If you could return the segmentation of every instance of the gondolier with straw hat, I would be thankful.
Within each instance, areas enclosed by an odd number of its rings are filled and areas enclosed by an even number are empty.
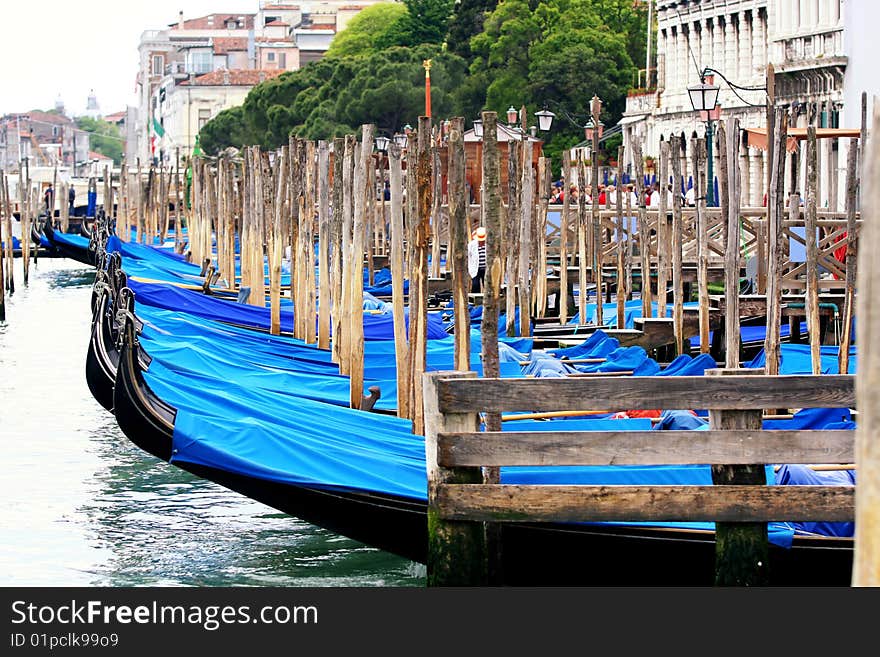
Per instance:
[[[468,271],[472,281],[472,293],[478,293],[482,292],[486,266],[486,228],[482,226],[478,226],[472,235],[472,239],[468,245]]]

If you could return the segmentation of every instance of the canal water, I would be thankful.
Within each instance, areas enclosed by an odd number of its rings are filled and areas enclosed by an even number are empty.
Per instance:
[[[90,325],[89,301],[94,274],[89,267],[64,258],[42,258],[30,266],[29,284],[24,286],[21,258],[15,258],[15,295],[7,296],[6,323],[0,322],[0,449],[3,455],[0,482],[0,586],[302,586],[321,587],[424,586],[425,567],[320,529],[156,459],[133,445],[120,431],[112,415],[93,399],[85,381],[85,363]]]

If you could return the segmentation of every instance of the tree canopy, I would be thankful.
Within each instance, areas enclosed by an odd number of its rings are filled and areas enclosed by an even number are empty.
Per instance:
[[[557,162],[560,151],[583,140],[582,124],[588,119],[590,99],[596,94],[603,102],[602,121],[613,126],[625,108],[626,92],[635,83],[635,73],[644,60],[647,34],[647,4],[632,0],[405,0],[401,3],[381,3],[361,11],[337,37],[323,59],[255,86],[241,107],[219,113],[201,132],[203,149],[211,154],[225,147],[258,144],[268,148],[284,144],[291,134],[313,139],[327,139],[356,131],[362,123],[373,123],[389,136],[424,113],[424,60],[431,58],[432,115],[439,118],[463,116],[469,121],[484,109],[496,110],[502,117],[509,106],[527,106],[531,117],[544,106],[558,114],[552,130],[545,136],[545,153]]]
[[[122,160],[124,141],[117,126],[108,122],[87,117],[80,117],[76,119],[77,127],[89,133],[90,149],[112,159],[115,164],[120,164]]]

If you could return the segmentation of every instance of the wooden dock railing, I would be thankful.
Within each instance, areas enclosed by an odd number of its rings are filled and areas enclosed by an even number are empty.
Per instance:
[[[854,375],[768,376],[761,370],[709,370],[706,376],[663,377],[508,379],[477,378],[473,372],[432,372],[424,374],[425,428],[429,492],[428,586],[467,586],[504,583],[487,581],[490,570],[483,523],[558,523],[608,521],[716,521],[715,584],[736,586],[765,584],[768,567],[767,521],[854,521],[855,486],[766,486],[765,464],[848,464],[854,462],[854,430],[762,430],[763,409],[855,406]],[[479,413],[645,409],[709,409],[710,429],[706,431],[600,431],[480,432]],[[482,483],[481,467],[516,466],[628,465],[712,464],[713,485],[519,485]]]

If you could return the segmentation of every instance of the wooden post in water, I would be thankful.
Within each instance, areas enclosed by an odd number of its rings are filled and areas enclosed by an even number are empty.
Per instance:
[[[638,238],[641,277],[640,294],[642,305],[642,316],[648,318],[652,316],[652,306],[650,254],[650,232],[648,227],[645,197],[642,144],[640,138],[633,138],[633,153],[636,183],[635,187],[638,200],[637,212]],[[619,324],[618,328],[624,328],[623,324]]]
[[[579,324],[589,323],[586,315],[587,299],[587,226],[585,188],[586,170],[584,162],[581,158],[578,162],[578,249],[579,287],[578,302]],[[601,272],[596,272],[594,268],[592,277],[596,286],[597,305],[601,308],[600,286],[601,278]],[[601,325],[602,314],[599,310],[597,323]],[[570,195],[570,190],[566,190],[566,195]]]
[[[318,298],[318,324],[317,345],[319,349],[328,349],[330,345],[330,309],[331,305],[330,256],[331,229],[330,224],[330,162],[329,143],[322,139],[318,144],[317,154],[318,160],[318,212],[319,220],[318,249],[319,253],[318,262],[319,271],[318,276],[318,283],[320,288]]]
[[[508,203],[502,229],[506,237],[503,251],[506,251],[506,284],[505,307],[506,322],[505,331],[508,337],[516,336],[516,316],[520,234],[517,219],[520,215],[521,189],[521,158],[512,152],[512,142],[508,142]],[[485,221],[486,205],[483,200],[482,209]],[[483,183],[485,199],[485,189],[486,183],[484,178]],[[482,171],[485,173],[485,164]],[[484,125],[484,135],[486,134]]]
[[[4,248],[8,264],[5,276],[0,283],[11,295],[15,292],[14,278],[14,261],[12,241],[12,205],[9,188],[8,177],[2,173],[2,188],[0,188],[0,203],[2,203],[3,217],[3,230],[0,230],[0,234],[3,234],[5,229]]]
[[[278,153],[275,160],[276,171],[275,175],[276,191],[269,244],[270,290],[270,334],[275,335],[280,335],[281,295],[281,280],[283,253],[284,248],[283,219],[284,201],[286,193],[288,154],[285,148]]]
[[[11,235],[5,235],[5,216],[7,208],[3,191],[6,185],[6,177],[4,172],[0,171],[0,243],[3,243],[0,247],[0,322],[5,321],[6,317],[5,297],[6,281],[6,251],[5,244],[11,243]],[[8,266],[10,269],[13,265],[11,259]]]
[[[361,125],[362,137],[360,155],[358,166],[359,174],[355,176],[356,186],[354,192],[354,218],[351,249],[352,274],[351,279],[351,318],[349,328],[351,337],[350,394],[350,408],[359,409],[363,401],[364,379],[363,277],[363,268],[365,245],[365,224],[370,205],[374,203],[375,193],[371,186],[372,178],[369,173],[372,163],[374,125],[370,124]],[[311,210],[307,210],[307,214],[311,216]]]
[[[859,142],[857,138],[851,138],[849,144],[849,149],[847,161],[846,200],[847,225],[845,293],[842,332],[840,340],[838,361],[840,374],[848,374],[849,364],[849,351],[851,343],[853,321],[855,305],[855,289],[857,278],[857,264],[858,244],[856,220],[857,191],[859,186],[858,171],[858,162],[860,153]]]
[[[563,204],[560,222],[560,254],[559,258],[560,274],[560,280],[559,291],[560,299],[558,303],[559,311],[559,321],[562,326],[568,322],[569,299],[568,293],[569,235],[569,224],[570,196],[567,192],[571,182],[570,171],[571,166],[569,149],[565,149],[562,156]]]
[[[597,291],[597,312],[598,322],[602,324],[603,312],[602,298],[603,278],[602,272],[603,266],[603,246],[598,195],[599,166],[598,162],[599,144],[599,133],[600,115],[602,102],[595,94],[591,100],[590,107],[592,122],[594,126],[592,133],[591,166],[591,237],[590,242],[591,264]],[[585,190],[581,190],[582,196]]]
[[[864,184],[862,233],[858,267],[859,292],[857,302],[857,342],[860,350],[856,386],[856,406],[859,410],[855,441],[856,465],[858,472],[858,484],[855,507],[855,541],[852,585],[859,587],[880,587],[880,442],[876,439],[880,431],[880,353],[875,349],[862,347],[879,344],[880,340],[880,260],[876,256],[880,249],[880,146],[876,136],[880,134],[880,110],[875,103],[872,115],[871,138],[867,144],[863,141],[862,158],[865,164],[861,180]]]
[[[442,174],[440,154],[437,146],[432,145],[432,179],[431,246],[431,278],[437,279],[441,277],[441,256],[442,218]],[[447,270],[449,266],[448,255],[447,255]]]
[[[347,328],[350,324],[351,286],[350,282],[352,263],[351,255],[352,243],[353,203],[353,179],[356,139],[355,135],[346,135],[345,142],[342,183],[343,187],[342,250],[343,266],[341,294],[341,318],[339,330],[336,334],[340,340],[340,373],[348,375],[350,366],[350,336]],[[358,276],[362,275],[362,257],[358,264]]]
[[[414,393],[411,403],[413,414],[413,434],[424,435],[424,414],[422,386],[418,384],[426,370],[428,249],[431,229],[430,225],[433,189],[432,181],[431,132],[431,118],[427,116],[420,116],[418,126],[418,147],[416,164],[417,200],[417,214],[415,221],[413,253],[414,259],[410,284],[410,368]]]
[[[710,353],[710,344],[708,274],[709,258],[708,223],[708,217],[705,211],[705,199],[695,191],[705,189],[705,170],[707,155],[707,150],[705,138],[692,139],[693,184],[695,192],[694,217],[697,231],[698,251],[698,290],[700,353]],[[660,195],[666,195],[665,188]]]
[[[532,275],[530,257],[532,245],[531,232],[532,214],[534,210],[534,181],[535,173],[532,166],[532,144],[524,132],[522,140],[522,176],[520,204],[519,241],[519,258],[518,267],[517,290],[520,331],[519,336],[530,336],[531,321],[530,304],[530,284]]]
[[[481,352],[484,377],[500,378],[499,336],[498,323],[503,266],[502,251],[502,206],[500,190],[500,168],[497,141],[497,114],[493,112],[482,112],[484,130],[482,176],[484,187],[482,201],[487,232],[486,247],[486,268],[481,331]],[[470,558],[478,560],[477,565],[486,562],[486,575],[495,584],[502,579],[500,554],[501,550],[499,525],[486,525],[481,539],[485,541],[484,554],[475,554]],[[486,483],[500,483],[500,467],[487,467],[482,469],[482,481]],[[487,413],[485,419],[486,431],[501,431],[501,413]],[[475,536],[476,528],[465,529],[469,536]],[[508,284],[508,298],[515,293]],[[531,161],[524,165],[531,171]]]
[[[471,279],[468,269],[468,247],[470,232],[468,217],[468,199],[466,185],[466,155],[463,137],[464,133],[464,118],[456,117],[451,120],[448,142],[448,187],[449,237],[447,256],[447,267],[452,264],[452,277],[454,324],[454,369],[459,370],[470,370],[470,316],[468,306],[468,295]]]
[[[409,360],[405,312],[404,283],[407,276],[404,264],[404,247],[405,235],[403,209],[403,192],[401,147],[393,142],[389,147],[390,184],[391,200],[391,236],[392,311],[393,315],[397,384],[397,416],[403,418],[411,418],[409,402],[411,379],[409,375]]]
[[[331,358],[334,363],[340,364],[342,312],[343,264],[343,187],[346,142],[345,138],[335,138],[333,142],[333,170],[331,227],[332,253],[331,274],[332,278],[331,293],[332,302],[331,311]]]
[[[547,304],[547,217],[551,182],[550,177],[551,159],[541,156],[539,160],[538,189],[538,211],[536,216],[534,241],[536,253],[533,275],[535,282],[534,290],[535,316],[539,318],[545,317]]]
[[[776,110],[774,120],[776,125],[774,132],[779,137],[778,142],[772,153],[770,186],[768,190],[767,217],[767,247],[768,259],[766,288],[766,306],[765,367],[768,374],[775,375],[779,374],[780,352],[781,296],[783,252],[784,181],[787,135],[787,118],[782,108]]]
[[[35,195],[31,195],[31,185],[28,172],[27,163],[25,159],[25,171],[24,184],[20,179],[19,184],[20,196],[21,246],[21,256],[23,272],[23,282],[26,287],[28,285],[29,271],[30,247],[31,241],[29,237],[30,233],[31,215],[32,207],[40,202]]]
[[[488,560],[483,522],[449,521],[440,517],[436,503],[438,485],[452,483],[480,483],[482,479],[480,468],[448,468],[439,466],[437,460],[437,437],[439,433],[476,431],[480,425],[478,415],[474,413],[440,413],[437,381],[441,378],[469,378],[477,376],[474,372],[440,372],[425,373],[422,380],[425,423],[425,441],[428,487],[428,537],[427,582],[428,587],[449,586],[479,586],[488,584]]]
[[[625,246],[628,232],[625,226],[623,203],[623,187],[622,182],[623,178],[625,150],[622,144],[618,150],[618,171],[617,176],[618,184],[615,189],[616,197],[616,219],[617,235],[616,246],[617,264],[616,277],[617,281],[616,310],[617,328],[625,328],[625,304],[626,300],[625,287],[621,287],[625,282]]]
[[[806,291],[805,304],[813,374],[821,374],[821,352],[818,289],[819,283],[817,229],[818,179],[818,153],[815,127],[810,125],[807,129],[807,184],[805,210],[806,272]]]
[[[715,586],[766,586],[769,581],[769,548],[767,522],[716,522],[715,539],[716,548]],[[709,410],[710,430],[738,430],[761,431],[763,410]],[[711,465],[713,485],[753,484],[766,484],[766,474],[764,464],[750,465]],[[720,376],[732,376],[746,374],[763,374],[763,370],[728,369],[705,370],[707,375]]]
[[[682,214],[680,189],[682,177],[681,168],[681,138],[673,136],[671,140],[671,164],[673,180],[673,191],[672,250],[673,308],[673,330],[677,356],[684,353],[683,320],[683,293],[682,270]]]
[[[485,207],[485,219],[487,228],[485,290],[483,302],[483,315],[481,323],[481,347],[484,377],[500,377],[498,337],[499,297],[502,283],[501,224],[500,168],[497,141],[497,113],[484,111],[482,115],[484,130],[482,173],[484,184],[483,203]],[[508,284],[508,296],[513,292]],[[500,431],[500,418],[497,426]]]
[[[739,285],[741,254],[740,239],[740,191],[741,179],[738,154],[741,141],[738,118],[732,118],[727,121],[726,130],[727,197],[727,236],[725,258],[725,313],[726,368],[739,368],[739,354],[741,342],[739,308]]]
[[[668,206],[668,185],[670,148],[669,141],[661,141],[660,146],[659,169],[658,178],[661,183],[661,189],[657,221],[658,266],[657,281],[657,292],[658,296],[657,317],[666,317],[668,272],[670,259],[669,226],[667,214],[669,210]],[[621,180],[620,173],[617,180]]]

